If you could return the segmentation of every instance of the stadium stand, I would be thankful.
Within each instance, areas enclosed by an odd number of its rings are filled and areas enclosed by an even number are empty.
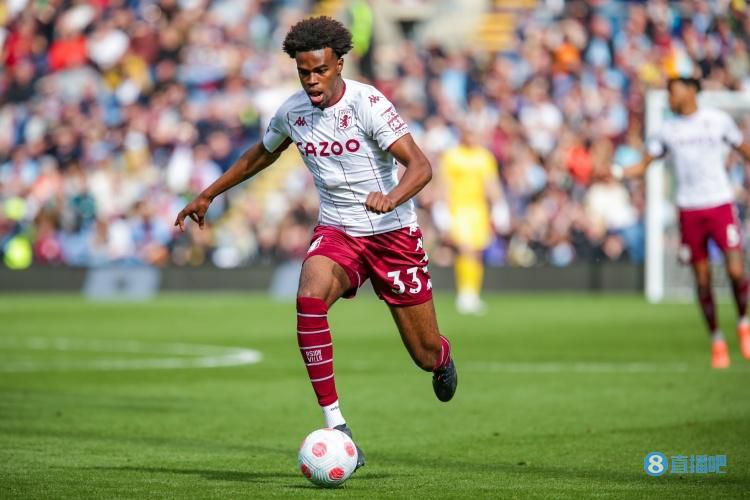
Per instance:
[[[211,0],[99,0],[86,2],[15,0],[0,4],[0,255],[6,266],[18,269],[33,264],[93,266],[115,262],[231,267],[303,256],[318,207],[311,179],[293,150],[273,167],[212,206],[205,232],[191,224],[184,235],[173,230],[172,221],[184,202],[228,168],[247,146],[258,140],[272,112],[298,85],[293,64],[280,50],[280,39],[293,22],[313,11],[350,16],[344,2]],[[613,160],[630,163],[643,137],[644,94],[648,89],[664,87],[664,71],[679,52],[689,55],[703,71],[704,88],[750,90],[750,17],[743,2],[493,2],[463,49],[439,44],[408,34],[394,46],[372,38],[364,54],[354,55],[347,64],[350,77],[369,79],[394,101],[437,170],[442,152],[457,142],[456,118],[467,119],[498,160],[504,192],[512,210],[512,231],[497,237],[485,255],[490,266],[566,265],[588,260],[643,261],[644,186],[636,181],[625,187],[613,181],[608,169]],[[418,198],[426,244],[434,264],[450,265],[454,254],[431,218],[439,190],[427,188]],[[748,203],[748,177],[742,165],[733,168],[742,206]]]

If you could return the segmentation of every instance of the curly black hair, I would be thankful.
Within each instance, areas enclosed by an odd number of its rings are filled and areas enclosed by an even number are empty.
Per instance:
[[[667,83],[667,88],[670,89],[673,83],[679,81],[689,86],[693,86],[696,92],[700,92],[702,89],[702,87],[700,79],[692,77],[679,77],[675,78],[670,78]]]
[[[330,47],[339,59],[352,49],[352,34],[343,24],[336,20],[326,16],[320,16],[302,20],[293,26],[287,34],[283,43],[283,49],[291,58],[295,58],[297,53],[318,50]]]

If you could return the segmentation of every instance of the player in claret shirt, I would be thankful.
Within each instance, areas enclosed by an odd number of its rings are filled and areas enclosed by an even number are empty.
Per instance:
[[[676,203],[679,209],[679,219],[682,241],[681,258],[691,264],[695,278],[698,299],[712,339],[712,368],[727,368],[730,364],[728,348],[718,324],[712,288],[710,264],[708,258],[708,242],[711,238],[725,255],[727,273],[731,282],[738,315],[737,331],[743,356],[750,360],[750,322],[747,315],[748,282],[745,274],[740,228],[734,205],[734,193],[726,170],[727,156],[730,147],[739,151],[744,158],[750,160],[750,143],[744,140],[741,132],[728,114],[720,110],[698,108],[697,95],[701,85],[696,78],[672,78],[668,84],[670,108],[674,114],[655,135],[647,140],[646,151],[641,162],[627,168],[615,166],[614,173],[617,178],[642,176],[653,159],[668,156],[675,171],[676,183]]]
[[[320,199],[320,214],[302,270],[297,297],[297,341],[327,426],[352,434],[342,414],[334,380],[332,340],[327,318],[329,308],[341,297],[352,298],[367,279],[371,280],[376,293],[389,307],[407,350],[419,368],[432,373],[433,390],[440,401],[449,401],[456,391],[457,377],[448,340],[440,334],[432,301],[432,285],[428,271],[428,258],[425,252],[412,198],[431,180],[431,166],[413,139],[406,124],[390,102],[374,87],[342,78],[343,57],[352,47],[350,32],[337,21],[326,17],[304,19],[291,28],[283,44],[284,51],[295,60],[302,89],[293,95],[280,107],[271,121],[261,143],[252,147],[225,173],[180,212],[175,223],[182,230],[188,216],[203,227],[205,213],[215,197],[271,165],[288,146],[297,147],[314,180]],[[399,181],[394,157],[406,169]],[[364,456],[359,448],[358,466],[364,465]]]

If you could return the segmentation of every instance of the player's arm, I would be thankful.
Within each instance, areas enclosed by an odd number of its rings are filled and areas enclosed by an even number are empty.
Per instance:
[[[741,155],[745,161],[750,161],[750,143],[745,139],[744,135],[733,118],[728,114],[724,112],[719,112],[719,116],[723,118],[719,123],[718,126],[723,126],[722,137],[724,141]]]
[[[174,224],[184,231],[184,220],[189,217],[203,228],[204,224],[204,218],[210,204],[215,197],[255,175],[272,164],[291,143],[291,139],[286,139],[274,152],[269,152],[261,141],[250,148],[221,176],[203,191],[179,212]]]
[[[617,164],[613,165],[612,172],[615,178],[619,180],[625,179],[638,178],[644,176],[649,166],[657,157],[652,156],[648,152],[644,152],[640,161],[634,164],[627,166],[622,166]]]
[[[488,165],[490,168],[487,174],[485,182],[485,192],[487,199],[490,204],[490,212],[492,224],[495,230],[499,233],[504,234],[511,230],[511,216],[509,207],[504,196],[497,168],[497,164],[493,157]]]
[[[644,176],[648,168],[654,160],[666,157],[669,153],[669,147],[661,132],[657,132],[648,137],[641,151],[641,160],[634,164],[626,166],[615,164],[612,167],[612,175],[618,180],[634,178],[638,178]]]
[[[484,168],[483,172],[485,188],[485,194],[489,203],[494,206],[499,203],[504,203],[504,196],[501,187],[497,162],[492,154],[486,149],[485,154]]]
[[[746,141],[744,141],[738,146],[734,148],[743,156],[743,157],[746,161],[750,162],[750,142]]]
[[[411,135],[407,133],[397,140],[390,146],[389,151],[405,168],[405,172],[396,187],[390,193],[375,192],[369,193],[365,203],[367,209],[377,214],[388,213],[417,194],[432,179],[432,169],[428,160],[424,154],[414,141]]]

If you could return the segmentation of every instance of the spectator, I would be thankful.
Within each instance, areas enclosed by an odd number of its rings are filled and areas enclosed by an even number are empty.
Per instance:
[[[183,200],[216,178],[262,133],[270,114],[297,86],[293,65],[278,50],[280,36],[315,2],[131,0],[127,2],[15,2],[0,33],[0,248],[7,266],[23,267],[31,256],[38,265],[98,265],[113,262],[232,266],[298,257],[304,250],[307,231],[317,217],[309,189],[312,181],[293,151],[286,155],[271,170],[213,205],[208,229],[177,234],[170,225]],[[680,57],[690,57],[703,69],[705,89],[750,89],[750,16],[734,3],[658,2],[566,2],[562,16],[551,1],[517,23],[515,40],[504,53],[486,54],[433,44],[425,47],[411,41],[389,49],[363,29],[361,70],[394,101],[437,170],[441,154],[458,143],[458,123],[467,120],[480,143],[492,152],[514,225],[489,245],[487,261],[499,265],[567,265],[580,260],[643,258],[643,184],[634,183],[626,189],[610,181],[606,170],[614,155],[626,164],[643,136],[645,92],[664,85],[664,69]],[[441,194],[428,187],[418,198],[425,242],[435,262],[451,265],[452,254],[428,217]],[[736,165],[732,170],[743,212],[750,201],[747,172]],[[346,71],[358,70],[354,59]]]

